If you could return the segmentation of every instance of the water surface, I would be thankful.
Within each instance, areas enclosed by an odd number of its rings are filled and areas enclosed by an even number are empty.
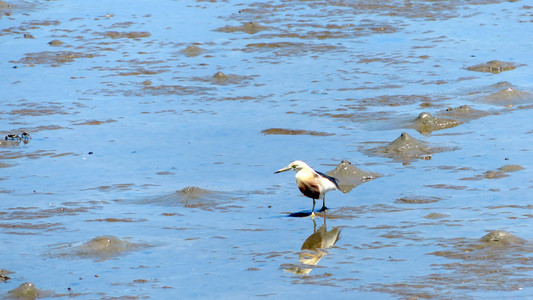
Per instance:
[[[134,3],[123,1],[16,1],[0,2],[1,135],[29,133],[31,139],[0,140],[0,248],[3,254],[0,290],[2,297],[17,297],[22,289],[31,297],[94,299],[133,298],[287,298],[297,296],[370,299],[533,298],[532,231],[532,112],[531,57],[532,7],[525,1],[456,1],[452,2],[416,1],[271,1],[267,2],[169,1]],[[291,173],[272,174],[296,158],[325,173],[336,170],[343,160],[372,176],[347,178],[342,192],[329,192],[326,198],[329,210],[313,219],[288,215],[311,210],[312,201],[300,195]],[[397,140],[408,135],[418,143],[398,146]],[[436,118],[420,125],[422,112]]]

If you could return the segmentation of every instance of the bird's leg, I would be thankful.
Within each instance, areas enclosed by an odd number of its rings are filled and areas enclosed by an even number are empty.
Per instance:
[[[320,208],[320,212],[326,211],[327,209],[327,207],[325,205],[325,195],[323,198],[323,205],[321,209]]]
[[[314,220],[315,215],[314,211],[315,205],[315,199],[313,199],[313,204],[311,216]]]

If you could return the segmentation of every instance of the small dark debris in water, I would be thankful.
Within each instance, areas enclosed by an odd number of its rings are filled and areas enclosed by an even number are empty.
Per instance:
[[[21,137],[17,134],[8,134],[5,136],[5,140],[21,140]]]
[[[21,137],[22,140],[27,140],[31,139],[31,136],[26,132],[22,132]]]
[[[89,154],[87,155],[90,155],[95,154],[91,151],[87,153]]]
[[[14,133],[8,134],[4,137],[4,140],[7,141],[13,141],[17,142],[24,141],[24,143],[27,143],[31,138],[31,137],[27,132],[23,132],[19,135]]]
[[[10,279],[12,279],[7,275],[11,273],[10,271],[4,269],[0,269],[0,282],[5,282]]]
[[[35,39],[35,38],[32,34],[28,33],[24,33],[24,38],[31,39]]]
[[[487,72],[495,74],[506,71],[513,70],[518,67],[523,65],[517,65],[511,62],[504,62],[496,60],[492,60],[485,63],[480,64],[468,67],[466,69],[471,71],[482,72]]]

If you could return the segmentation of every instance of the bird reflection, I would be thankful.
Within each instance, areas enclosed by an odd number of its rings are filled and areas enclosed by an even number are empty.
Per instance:
[[[303,243],[299,257],[300,266],[288,268],[286,270],[298,275],[306,275],[310,273],[312,269],[312,267],[318,264],[322,257],[328,254],[327,249],[335,245],[339,238],[340,232],[340,227],[334,227],[331,231],[327,231],[326,218],[324,218],[324,223],[317,231],[316,226],[316,222],[313,218],[313,223],[314,227],[313,232]]]

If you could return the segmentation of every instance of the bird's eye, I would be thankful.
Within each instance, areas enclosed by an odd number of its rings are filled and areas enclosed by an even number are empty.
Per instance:
[[[292,165],[291,168],[295,169],[297,166],[296,165]]]

